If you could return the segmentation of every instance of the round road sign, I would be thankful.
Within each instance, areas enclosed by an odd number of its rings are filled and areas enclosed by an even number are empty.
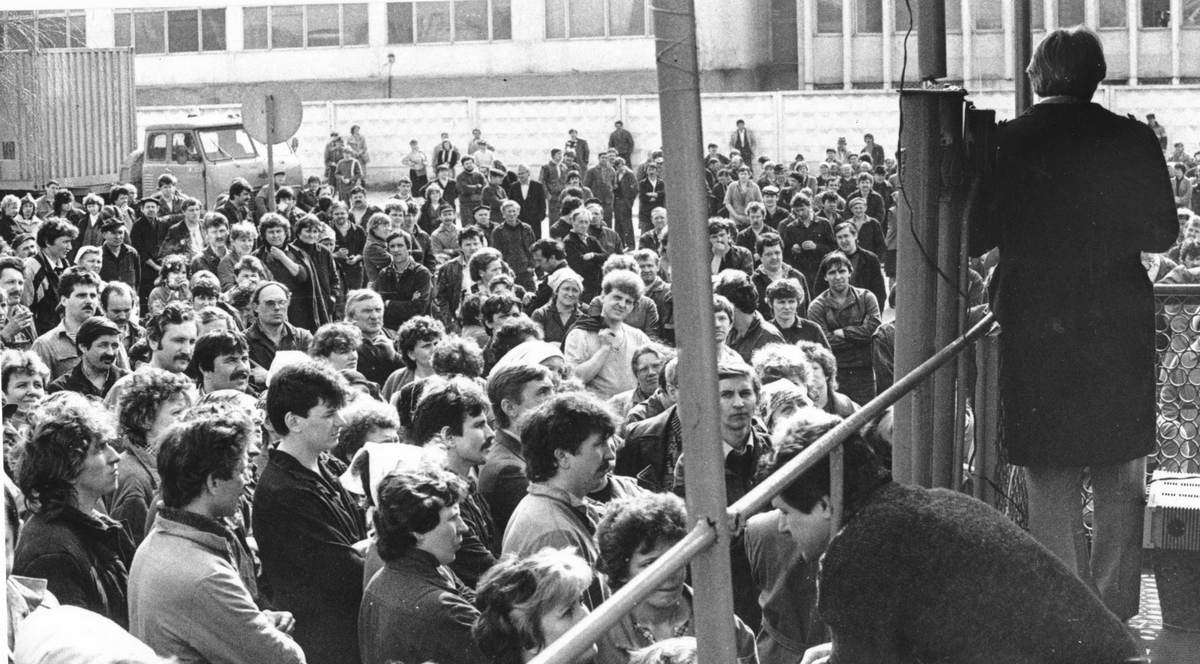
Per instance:
[[[254,139],[265,144],[279,144],[285,142],[294,136],[301,124],[303,113],[303,107],[299,97],[293,89],[271,84],[259,86],[244,97],[241,109],[242,120],[246,131]],[[267,111],[273,106],[274,112],[273,133]]]

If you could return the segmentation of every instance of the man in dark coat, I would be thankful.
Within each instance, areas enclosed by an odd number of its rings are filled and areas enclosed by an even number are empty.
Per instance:
[[[295,618],[295,639],[310,661],[351,664],[359,663],[358,616],[363,587],[363,557],[355,545],[366,538],[365,516],[329,466],[326,453],[337,444],[342,418],[336,412],[344,406],[349,388],[344,379],[326,365],[308,362],[282,368],[270,381],[266,406],[267,416],[274,430],[283,437],[277,449],[272,452],[254,494],[253,529],[259,543],[263,574],[275,608],[292,612]]]
[[[617,120],[614,124],[615,129],[610,135],[608,143],[608,147],[616,150],[618,156],[628,163],[632,161],[632,155],[634,148],[634,139],[631,133],[625,129],[621,120]]]
[[[665,187],[659,176],[659,169],[656,163],[650,162],[645,167],[646,177],[640,180],[638,184],[639,218],[639,232],[645,232],[652,227],[650,213],[653,208],[666,206]]]
[[[1178,231],[1165,163],[1152,130],[1135,120],[1120,117],[1089,101],[1107,69],[1097,36],[1083,28],[1052,31],[1036,49],[1029,68],[1036,93],[1046,99],[998,130],[995,187],[980,224],[971,234],[973,257],[999,246],[1001,258],[992,281],[993,308],[1002,327],[1000,390],[1004,413],[1002,435],[1011,464],[1027,467],[1030,533],[1086,579],[1092,578],[1102,599],[1119,618],[1127,619],[1138,612],[1145,456],[1155,449],[1154,299],[1138,252],[1168,250]],[[1090,469],[1096,504],[1091,562],[1076,559],[1076,534],[1081,512],[1079,483],[1083,466]]]
[[[517,181],[509,186],[507,192],[508,198],[517,202],[520,206],[520,211],[518,217],[521,222],[528,224],[538,238],[542,237],[542,225],[548,215],[547,199],[546,190],[542,183],[532,180],[530,171],[527,165],[519,164],[516,169]]]

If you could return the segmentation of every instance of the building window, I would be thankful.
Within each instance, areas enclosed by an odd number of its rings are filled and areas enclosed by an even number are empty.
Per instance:
[[[550,39],[634,36],[653,36],[653,26],[648,14],[650,3],[645,0],[546,0],[546,37]]]
[[[972,0],[971,5],[975,30],[980,32],[993,31],[999,31],[1003,29],[1002,4],[993,0]],[[1036,4],[1040,0],[1034,0],[1031,4]]]
[[[772,61],[776,64],[798,64],[797,3],[793,0],[772,0],[769,26],[770,30],[772,54]]]
[[[225,8],[215,9],[196,9],[141,11],[119,11],[114,14],[115,27],[114,34],[116,47],[132,46],[137,54],[190,53],[205,51],[221,51],[226,49],[225,22]]]
[[[35,45],[40,48],[86,47],[86,19],[82,10],[57,11],[42,11],[22,11],[0,12],[0,50],[27,50]]]
[[[856,34],[877,34],[882,33],[882,0],[857,0],[855,4]]]
[[[387,4],[388,44],[434,43],[509,40],[512,34],[511,0],[437,0],[413,2],[392,2]]]
[[[1127,9],[1125,0],[1099,0],[1099,5],[1098,28],[1124,28],[1127,24]]]
[[[817,19],[817,34],[842,34],[842,16],[843,6],[841,0],[818,0],[816,9]]]
[[[962,33],[962,13],[961,2],[964,0],[945,0],[945,25],[947,33]]]
[[[243,8],[243,28],[244,48],[248,50],[291,48],[351,46],[367,44],[367,9],[364,3],[349,4],[327,4],[250,7]]]
[[[894,5],[895,14],[894,19],[895,32],[902,34],[905,33],[911,28],[915,34],[916,30],[916,7],[907,5],[904,0],[895,0]]]
[[[1085,0],[1059,0],[1058,5],[1058,26],[1067,28],[1085,24]]]
[[[1165,28],[1170,26],[1170,0],[1141,0],[1141,26],[1145,28]]]

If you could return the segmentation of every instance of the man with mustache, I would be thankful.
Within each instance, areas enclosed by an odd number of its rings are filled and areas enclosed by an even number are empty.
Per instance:
[[[593,505],[585,500],[588,494],[604,487],[615,457],[610,441],[616,430],[616,422],[608,408],[595,397],[585,393],[566,393],[555,396],[527,415],[521,437],[527,476],[531,482],[527,494],[515,508],[504,534],[502,549],[504,555],[528,556],[547,546],[557,548],[571,547],[594,568],[600,554],[594,538],[598,517]],[[595,609],[608,595],[608,588],[602,577],[598,575],[582,599],[588,609]]]
[[[192,307],[186,302],[172,302],[167,304],[159,315],[151,318],[146,325],[146,337],[151,349],[150,361],[138,369],[153,368],[177,374],[184,374],[189,367],[198,334],[198,327]],[[105,399],[106,405],[115,409],[132,378],[132,374],[117,381]]]
[[[13,256],[0,257],[0,298],[8,304],[8,312],[4,323],[0,328],[0,342],[5,348],[21,350],[28,349],[37,335],[34,325],[34,318],[30,309],[21,303],[21,297],[24,290],[24,264],[21,258]]]
[[[195,369],[199,376],[200,390],[202,395],[220,390],[235,390],[241,392],[249,392],[250,366],[248,346],[244,336],[240,332],[225,330],[213,330],[200,337],[196,342],[192,357]]]
[[[436,379],[424,390],[415,412],[409,435],[411,443],[422,446],[435,446],[445,451],[443,466],[465,482],[467,489],[459,504],[461,516],[466,526],[461,545],[454,560],[448,567],[467,585],[474,588],[482,575],[494,565],[499,551],[499,540],[488,504],[480,492],[476,479],[496,436],[489,422],[489,402],[486,394],[471,379],[456,377],[445,381]]]
[[[47,392],[72,391],[88,396],[103,399],[119,379],[128,374],[128,370],[114,365],[123,350],[120,339],[120,330],[115,323],[101,316],[91,316],[81,324],[75,336],[75,342],[80,354],[80,361],[72,371],[52,381],[47,388]]]
[[[31,349],[44,361],[51,371],[51,381],[71,372],[80,361],[80,352],[75,340],[76,335],[83,322],[99,312],[99,291],[100,281],[98,276],[80,267],[72,267],[64,272],[59,279],[57,295],[63,309],[62,320],[54,327],[34,340]],[[117,365],[128,369],[128,361],[123,350],[118,357]]]

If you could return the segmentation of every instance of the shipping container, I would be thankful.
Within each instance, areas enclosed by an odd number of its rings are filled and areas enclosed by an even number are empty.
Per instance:
[[[136,105],[132,48],[79,49],[81,48],[0,52],[0,84],[10,93],[0,96],[0,192],[38,191],[51,179],[76,192],[105,190],[119,179],[122,162],[136,146]]]

